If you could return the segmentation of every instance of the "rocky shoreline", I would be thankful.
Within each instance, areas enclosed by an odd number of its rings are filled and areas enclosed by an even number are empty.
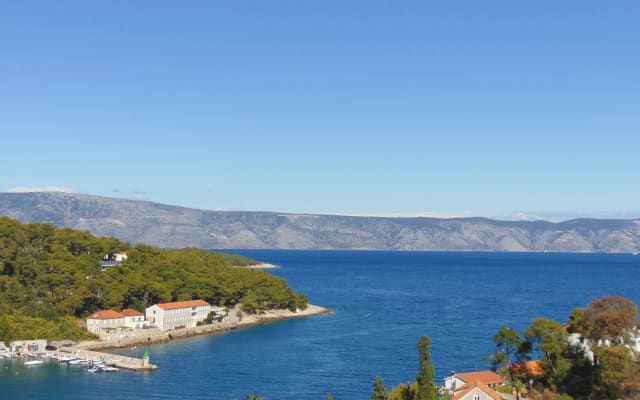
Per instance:
[[[239,312],[238,305],[230,312],[230,318],[226,321],[190,328],[172,330],[164,332],[157,328],[135,330],[130,332],[123,332],[110,334],[100,340],[92,341],[85,341],[78,343],[77,348],[90,350],[119,348],[162,343],[181,338],[230,331],[242,327],[250,326],[273,321],[295,318],[300,318],[323,314],[333,314],[333,311],[319,306],[309,304],[306,309],[295,312],[288,310],[266,310],[260,314],[244,315]]]

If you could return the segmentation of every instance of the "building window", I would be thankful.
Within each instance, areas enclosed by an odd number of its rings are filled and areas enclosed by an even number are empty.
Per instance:
[[[473,400],[480,400],[480,394],[478,393],[474,393]]]

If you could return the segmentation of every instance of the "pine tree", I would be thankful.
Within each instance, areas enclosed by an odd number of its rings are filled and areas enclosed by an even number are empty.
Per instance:
[[[435,384],[433,380],[434,376],[434,369],[430,359],[430,340],[427,336],[423,336],[418,340],[417,348],[419,355],[419,370],[416,377],[417,385],[417,400],[437,400],[437,392]]]
[[[389,396],[388,392],[385,386],[384,385],[382,378],[380,376],[376,376],[376,377],[373,384],[374,388],[370,398],[372,399],[370,400],[388,400]]]

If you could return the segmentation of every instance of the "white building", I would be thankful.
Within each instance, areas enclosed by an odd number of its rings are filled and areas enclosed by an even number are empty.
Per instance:
[[[137,329],[142,328],[145,324],[145,318],[144,314],[136,310],[130,309],[126,309],[121,312],[124,317],[124,325],[130,328]]]
[[[113,266],[117,266],[121,264],[128,259],[128,252],[124,251],[125,252],[111,253],[105,254],[100,263],[101,267],[101,271],[105,271],[109,268]]]
[[[41,353],[45,351],[47,343],[47,341],[43,339],[38,339],[36,340],[22,340],[14,341],[10,343],[10,349],[12,352],[16,352],[20,353],[24,352],[33,353]]]
[[[125,326],[125,316],[118,312],[111,310],[101,310],[89,316],[86,321],[88,331],[98,335],[106,330],[110,330],[119,328]]]
[[[203,300],[191,300],[178,302],[157,304],[147,308],[145,314],[147,321],[165,331],[179,327],[184,327],[188,328],[196,326],[198,322],[205,320],[211,310],[210,304]]]
[[[492,371],[475,371],[477,372],[458,373],[452,372],[452,375],[444,379],[444,388],[452,396],[452,400],[502,400],[502,397],[494,390],[499,386],[505,383],[504,379]]]

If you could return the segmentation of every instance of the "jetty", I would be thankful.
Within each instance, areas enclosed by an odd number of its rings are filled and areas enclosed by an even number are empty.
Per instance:
[[[118,355],[91,350],[82,349],[71,347],[60,347],[57,351],[51,352],[57,355],[59,359],[63,357],[72,357],[86,360],[97,363],[101,362],[106,365],[121,369],[124,369],[136,371],[155,371],[159,366],[149,363],[149,357],[137,358]]]

